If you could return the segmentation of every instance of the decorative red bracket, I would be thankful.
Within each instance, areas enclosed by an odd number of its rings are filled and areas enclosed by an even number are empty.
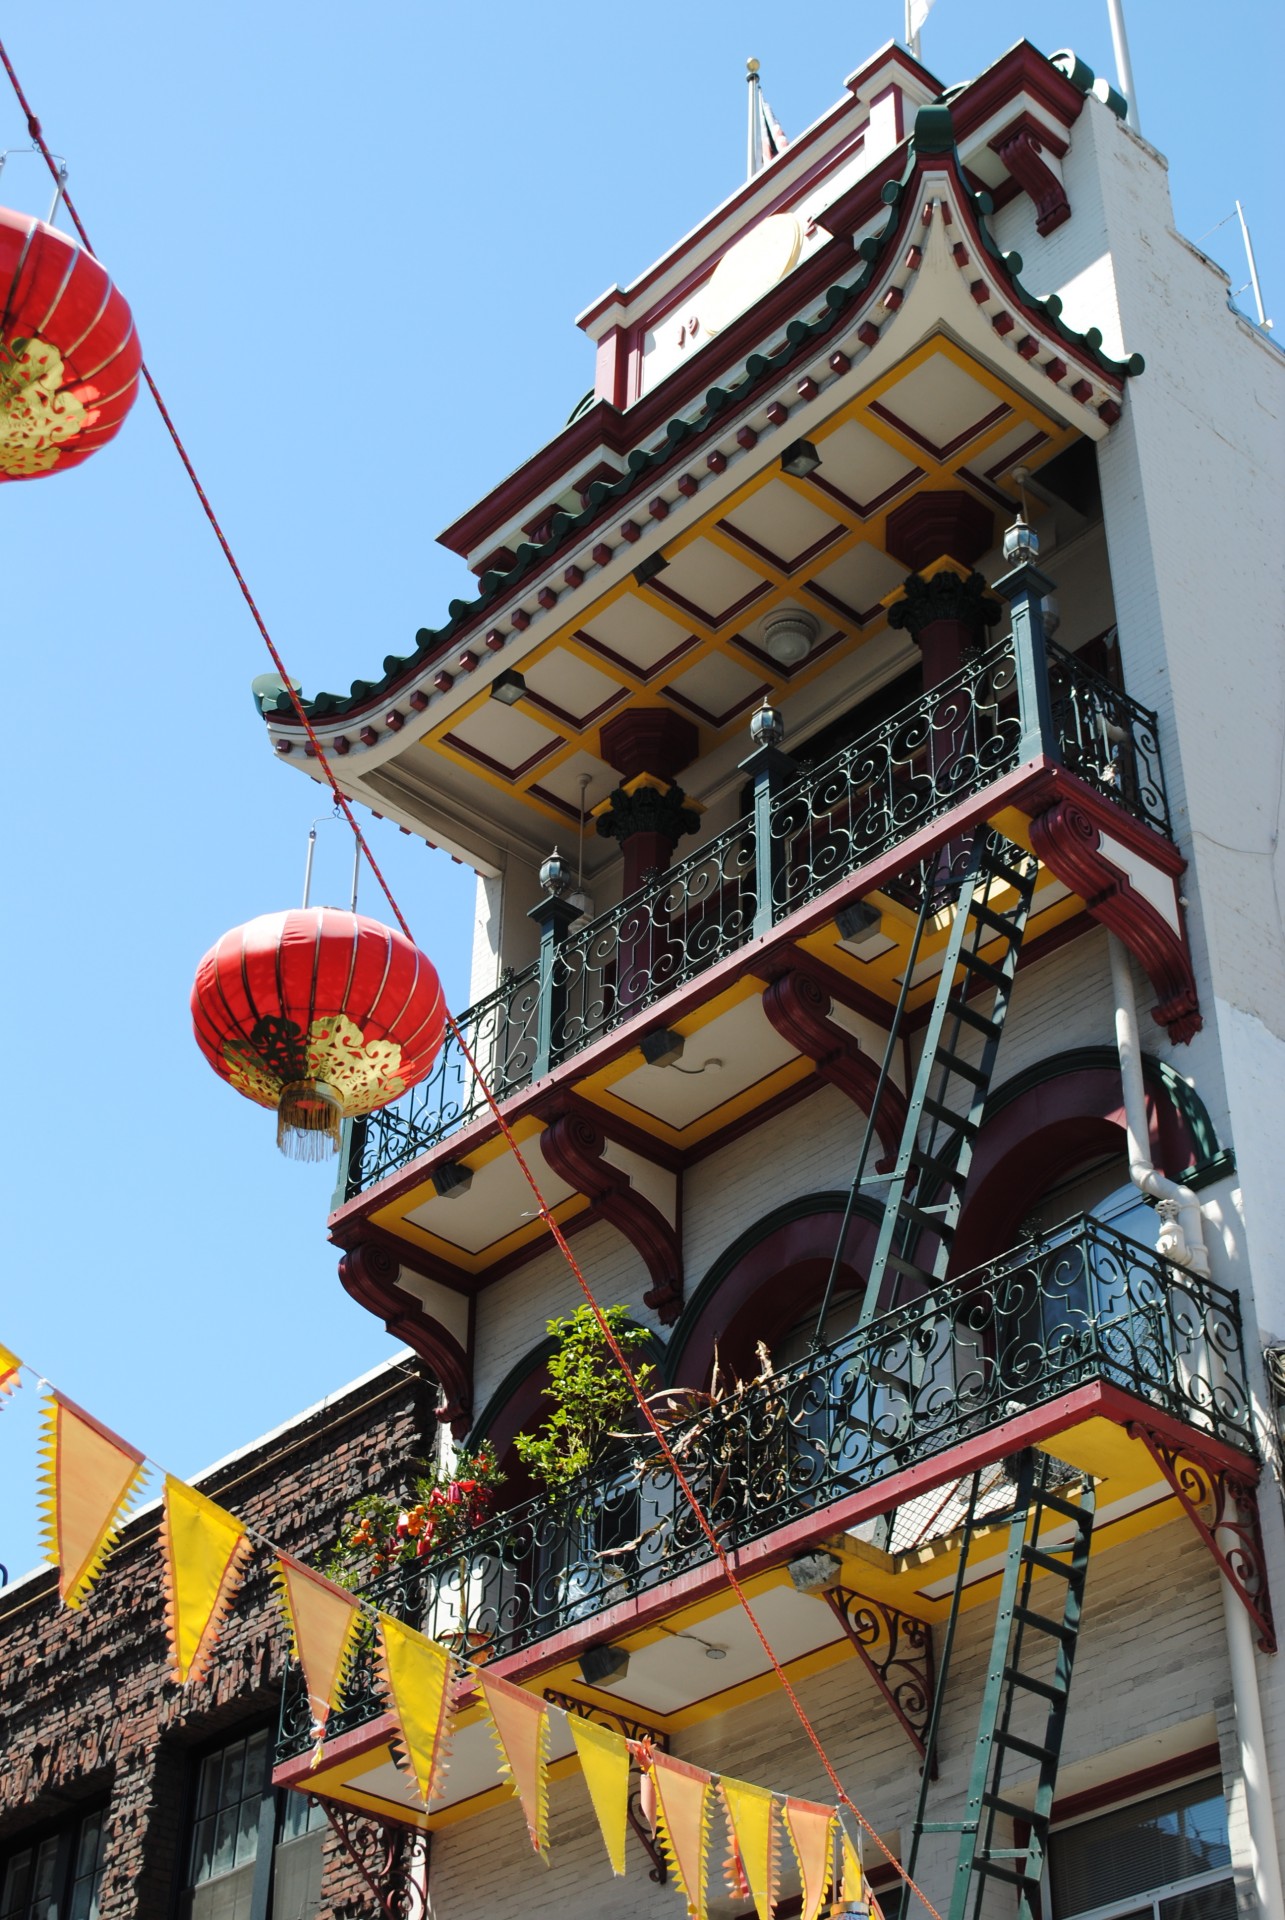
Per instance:
[[[839,1586],[827,1589],[823,1596],[922,1760],[925,1754],[925,1736],[936,1686],[931,1624],[887,1604]],[[936,1778],[935,1760],[931,1777]]]
[[[663,1324],[672,1324],[683,1308],[683,1274],[679,1230],[656,1206],[633,1187],[627,1174],[604,1159],[609,1137],[597,1120],[580,1110],[561,1113],[539,1136],[542,1155],[553,1172],[590,1200],[597,1214],[619,1230],[641,1254],[654,1284],[644,1296],[645,1304],[656,1310]]]
[[[779,1035],[812,1062],[822,1077],[849,1097],[865,1114],[870,1112],[879,1076],[879,1062],[861,1049],[855,1037],[831,1022],[828,1016],[835,998],[842,998],[816,970],[790,961],[772,976],[762,998],[763,1013]],[[876,1125],[881,1141],[889,1152],[895,1152],[905,1122],[906,1100],[900,1088],[890,1080],[885,1086]]]
[[[1066,143],[1058,141],[1027,114],[1023,114],[989,143],[1017,185],[1029,195],[1035,207],[1037,232],[1045,236],[1071,217],[1071,208],[1063,183],[1043,158],[1046,149],[1061,157],[1066,151]]]
[[[377,1912],[391,1920],[424,1920],[427,1911],[421,1893],[412,1886],[407,1852],[415,1836],[405,1827],[388,1824],[340,1804],[321,1801],[328,1821],[346,1854],[378,1902]]]
[[[422,1270],[410,1249],[396,1253],[375,1240],[364,1238],[342,1254],[338,1265],[342,1285],[355,1300],[382,1319],[388,1331],[413,1349],[433,1371],[442,1391],[437,1418],[448,1423],[457,1438],[466,1434],[472,1418],[472,1358],[457,1338],[412,1295],[398,1285],[401,1267]],[[444,1269],[457,1283],[459,1276],[455,1269]]]
[[[1217,1563],[1243,1603],[1258,1633],[1258,1645],[1266,1652],[1276,1652],[1277,1646],[1255,1485],[1187,1444],[1176,1446],[1140,1422],[1130,1422],[1126,1431],[1142,1441]],[[1201,1510],[1212,1508],[1212,1520]]]
[[[1156,877],[1174,888],[1175,912],[1179,911],[1175,881],[1184,864],[1172,846],[1113,807],[1103,818],[1085,788],[1077,796],[1063,798],[1030,820],[1031,846],[1048,870],[1083,899],[1091,914],[1123,940],[1145,969],[1159,997],[1151,1016],[1180,1044],[1189,1041],[1203,1024],[1186,935],[1134,886],[1128,874],[1101,849],[1103,833],[1155,868]]]

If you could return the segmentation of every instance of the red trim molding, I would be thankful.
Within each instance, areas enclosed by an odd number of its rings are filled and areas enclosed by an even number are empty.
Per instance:
[[[1135,839],[1126,816],[1107,801],[1094,805],[1086,788],[1074,797],[1064,797],[1030,821],[1031,844],[1038,857],[1060,881],[1083,898],[1091,914],[1122,939],[1146,970],[1159,998],[1151,1016],[1178,1043],[1188,1042],[1203,1025],[1185,930],[1176,930],[1156,907],[1135,889],[1130,878],[1101,851],[1102,831],[1127,845]],[[1173,882],[1173,869],[1155,856],[1166,843],[1150,833],[1139,854]]]
[[[343,1253],[338,1264],[341,1283],[352,1298],[382,1319],[388,1331],[413,1349],[431,1367],[441,1389],[438,1418],[449,1423],[454,1434],[462,1438],[471,1423],[473,1390],[472,1355],[444,1325],[398,1283],[402,1266],[420,1270],[413,1259],[391,1253],[386,1247],[365,1238]],[[470,1348],[472,1315],[470,1303]]]
[[[1059,155],[1067,152],[1066,142],[1058,142],[1029,113],[1023,112],[1011,125],[988,143],[1021,189],[1027,193],[1035,206],[1037,232],[1046,235],[1071,218],[1071,207],[1062,181],[1043,157],[1045,149]]]
[[[679,1227],[666,1220],[656,1205],[635,1190],[626,1173],[603,1159],[609,1138],[605,1129],[581,1109],[561,1114],[540,1135],[540,1151],[553,1172],[591,1200],[596,1213],[618,1229],[643,1256],[653,1283],[643,1302],[657,1312],[663,1324],[672,1324],[682,1309],[683,1275]]]
[[[823,1079],[842,1090],[863,1113],[870,1114],[879,1077],[879,1063],[862,1050],[855,1036],[830,1022],[829,1015],[835,996],[811,969],[791,961],[775,973],[761,1000],[764,1014],[777,1033],[813,1063]],[[902,1091],[890,1078],[885,1086],[876,1124],[881,1141],[891,1154],[897,1148],[908,1108]]]

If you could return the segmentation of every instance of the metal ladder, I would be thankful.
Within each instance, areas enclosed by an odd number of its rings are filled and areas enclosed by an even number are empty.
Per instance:
[[[951,1822],[916,1822],[914,1851],[921,1833],[959,1833],[961,1837],[948,1920],[977,1920],[988,1879],[1018,1889],[1017,1920],[1035,1920],[1045,1860],[1059,1760],[1080,1625],[1095,1506],[1093,1483],[1085,1478],[1078,1504],[1051,1490],[1050,1477],[1062,1479],[1067,1470],[1046,1454],[1030,1449],[1018,1457],[1015,1501],[964,1819]],[[1039,1765],[1033,1804],[1029,1807],[1005,1796],[1005,1768],[1014,1756]],[[1060,1619],[1040,1613],[1031,1606],[1031,1588],[1037,1574],[1057,1579],[1065,1589]],[[1046,1721],[1038,1739],[1014,1730],[1014,1715],[1033,1701],[1047,1704]],[[1070,1544],[1052,1550],[1038,1546],[1040,1530],[1050,1512],[1074,1529]],[[995,1846],[995,1822],[1000,1815],[1027,1825],[1026,1845]],[[1055,1649],[1054,1667],[1048,1678],[1029,1670],[1031,1644]]]
[[[878,1310],[888,1269],[897,1274],[896,1295],[907,1277],[925,1287],[945,1275],[1010,999],[1037,873],[1037,861],[992,829],[979,828],[959,891],[939,979],[883,1213],[881,1228],[866,1288],[860,1323],[866,1324]],[[966,1028],[982,1035],[981,1057],[975,1062],[962,1056],[959,1043]],[[928,882],[907,972],[907,985],[923,927],[934,911]],[[912,1258],[921,1233],[931,1234],[937,1243],[930,1268]],[[995,989],[989,1014],[970,1003],[977,989]],[[981,948],[1001,944],[999,959],[983,958]],[[889,1054],[899,1038],[900,1018],[890,1034]],[[1007,905],[993,905],[993,895],[1003,891]],[[919,1138],[926,1119],[930,1124],[925,1140]]]

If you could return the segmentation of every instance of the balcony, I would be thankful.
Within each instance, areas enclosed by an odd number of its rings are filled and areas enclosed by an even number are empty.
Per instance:
[[[1236,1296],[1085,1216],[1054,1232],[929,1292],[736,1393],[669,1420],[667,1438],[744,1580],[763,1593],[782,1645],[844,1652],[831,1614],[785,1580],[784,1562],[821,1542],[843,1561],[842,1581],[888,1608],[940,1618],[949,1599],[959,1514],[920,1528],[916,1552],[896,1553],[896,1510],[924,1501],[934,1517],[946,1513],[955,1481],[1026,1446],[1043,1444],[1075,1473],[1098,1481],[1098,1534],[1104,1544],[1174,1518],[1176,1482],[1159,1467],[1156,1446],[1214,1461],[1235,1481],[1256,1478],[1243,1340]],[[754,1651],[735,1642],[736,1607],[717,1613],[726,1591],[709,1545],[664,1460],[645,1437],[622,1447],[563,1496],[530,1499],[473,1533],[467,1551],[401,1569],[370,1588],[370,1601],[509,1673],[580,1686],[573,1658],[586,1643],[608,1640],[631,1648],[629,1676],[599,1703],[646,1719],[682,1708],[674,1690],[684,1609],[693,1610],[698,1646],[722,1640],[750,1680]],[[367,1745],[376,1766],[384,1709],[367,1646],[328,1733],[349,1779]],[[314,1744],[299,1674],[290,1673],[283,1702],[277,1765],[290,1769]],[[711,1675],[696,1656],[695,1698],[708,1707]]]
[[[645,887],[559,939],[547,934],[540,957],[459,1016],[459,1026],[498,1098],[506,1101],[709,976],[712,988],[740,949],[809,930],[818,902],[866,893],[848,884],[860,874],[881,885],[892,910],[874,990],[894,1000],[900,908],[916,910],[922,884],[937,885],[968,843],[949,839],[987,815],[987,805],[1034,813],[1050,805],[1049,767],[1063,770],[1063,786],[1103,818],[1132,822],[1162,849],[1170,883],[1177,868],[1154,716],[1066,651],[1047,641],[1037,676],[1028,634],[1018,629],[888,720],[819,765],[759,775],[750,812]],[[486,1115],[486,1103],[454,1037],[449,1035],[432,1075],[399,1102],[350,1128],[343,1198],[352,1201]],[[850,957],[827,948],[823,961],[852,968]],[[1060,887],[1060,905],[1076,889]]]

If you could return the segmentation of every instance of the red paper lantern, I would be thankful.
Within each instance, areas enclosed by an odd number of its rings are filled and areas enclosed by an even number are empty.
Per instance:
[[[245,1096],[278,1112],[278,1146],[296,1158],[319,1159],[338,1146],[341,1119],[369,1113],[387,1104],[426,1075],[442,1043],[446,1014],[439,979],[431,962],[401,933],[363,916],[332,908],[309,907],[261,916],[225,934],[199,962],[190,1004],[196,1040],[215,1071]]]
[[[0,288],[5,291],[0,323],[0,481],[31,478],[79,464],[116,435],[137,394],[141,354],[130,309],[98,261],[69,236],[32,217],[0,207]]]

